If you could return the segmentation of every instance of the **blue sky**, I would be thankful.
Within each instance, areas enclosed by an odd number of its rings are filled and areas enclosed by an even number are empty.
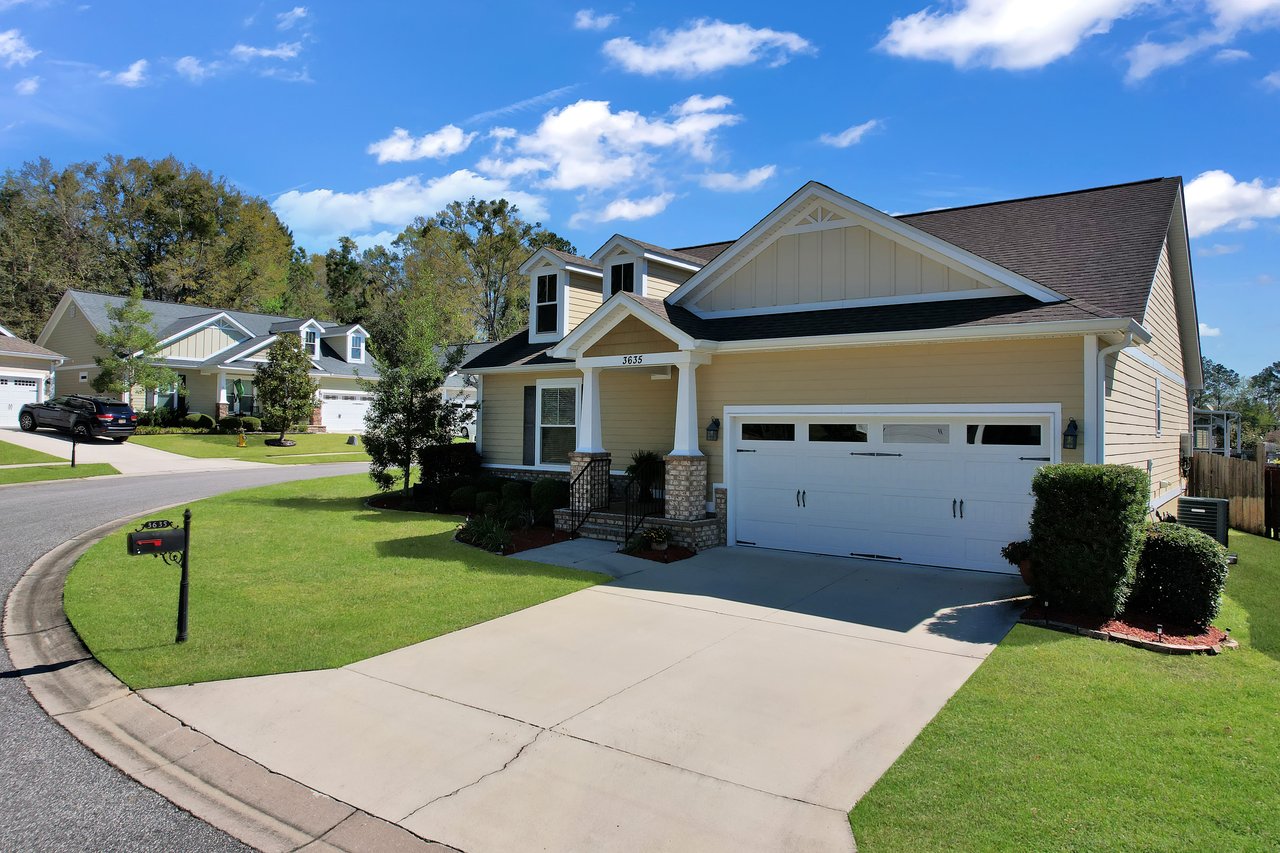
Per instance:
[[[813,178],[888,212],[909,212],[1170,175],[1186,179],[1204,352],[1248,375],[1280,358],[1280,0],[968,0],[863,4],[690,3],[306,3],[89,3],[0,0],[0,168],[44,155],[59,164],[113,153],[151,157],[173,154],[269,199],[303,246],[324,251],[342,233],[370,245],[455,197],[505,195],[589,254],[616,231],[674,247],[737,237],[805,181]]]

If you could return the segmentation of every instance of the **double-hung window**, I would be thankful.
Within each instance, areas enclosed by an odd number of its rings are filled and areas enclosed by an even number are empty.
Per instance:
[[[622,291],[635,293],[635,262],[613,264],[610,268],[610,296]]]
[[[540,385],[538,389],[538,417],[539,447],[538,464],[567,465],[570,452],[576,447],[576,422],[578,402],[578,385]]]
[[[558,307],[557,274],[552,273],[538,276],[536,281],[535,322],[535,334],[555,333],[558,329]]]
[[[304,334],[304,348],[311,357],[315,358],[319,356],[319,341],[316,331],[312,329],[307,329]]]
[[[364,358],[364,338],[360,335],[352,335],[350,345],[350,354],[352,362],[362,362]]]

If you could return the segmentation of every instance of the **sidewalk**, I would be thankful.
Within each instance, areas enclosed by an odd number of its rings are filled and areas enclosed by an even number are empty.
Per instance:
[[[231,459],[187,457],[128,442],[118,444],[106,439],[97,439],[76,445],[76,463],[104,463],[112,465],[119,472],[126,475],[236,470],[272,467],[268,464]],[[45,430],[31,433],[23,432],[17,429],[1,429],[0,440],[19,446],[43,452],[67,460],[71,458],[72,446],[70,436]]]

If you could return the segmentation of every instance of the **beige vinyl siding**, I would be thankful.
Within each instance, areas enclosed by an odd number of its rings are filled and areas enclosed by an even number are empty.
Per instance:
[[[858,225],[780,236],[696,303],[703,310],[726,310],[953,292],[989,289],[987,284]],[[1011,289],[997,285],[992,294],[1013,294]]]
[[[479,416],[480,420],[480,436],[484,463],[498,465],[523,465],[523,387],[536,385],[539,379],[565,378],[579,380],[582,374],[576,370],[566,371],[552,371],[544,373],[524,372],[505,374],[487,374],[483,378]]]
[[[724,482],[723,441],[707,442],[701,429],[713,418],[723,418],[725,406],[745,405],[1061,403],[1063,425],[1072,417],[1083,423],[1083,372],[1080,337],[1029,340],[909,345],[716,355],[711,363],[697,369],[700,450],[709,457],[710,482]],[[1062,452],[1063,461],[1083,461],[1083,448]]]
[[[643,287],[643,295],[649,298],[663,299],[683,284],[692,276],[692,272],[650,260],[647,264],[647,270]]]
[[[163,358],[169,358],[201,361],[243,340],[243,335],[233,336],[217,328],[205,327],[162,348],[157,355]]]
[[[186,386],[188,393],[186,400],[186,408],[189,413],[199,413],[206,414],[216,419],[217,415],[218,387],[217,376],[198,373],[194,370],[186,371],[179,369],[175,372],[186,377]]]
[[[583,356],[590,357],[642,353],[673,352],[678,348],[674,342],[637,318],[629,316],[620,322],[608,332],[604,338],[586,350]]]
[[[52,364],[49,360],[25,358],[20,356],[0,355],[0,374],[32,376],[37,375],[43,376],[49,373]]]
[[[93,356],[102,354],[102,350],[95,342],[96,330],[80,312],[78,307],[73,302],[62,314],[61,318],[48,337],[41,345],[66,357],[66,365],[74,365],[93,364]]]
[[[1170,258],[1167,242],[1161,252],[1151,293],[1142,323],[1152,334],[1152,341],[1142,349],[1180,376],[1184,375],[1184,365],[1179,322],[1174,293]]]
[[[565,334],[569,333],[588,317],[592,312],[602,304],[601,283],[599,279],[581,274],[560,271],[561,275],[568,275],[568,285],[565,289],[567,325]]]

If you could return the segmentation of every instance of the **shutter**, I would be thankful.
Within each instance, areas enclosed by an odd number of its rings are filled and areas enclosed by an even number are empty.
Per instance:
[[[536,431],[537,427],[536,418],[536,386],[524,386],[523,424],[523,465],[536,465],[535,455],[536,449]]]

